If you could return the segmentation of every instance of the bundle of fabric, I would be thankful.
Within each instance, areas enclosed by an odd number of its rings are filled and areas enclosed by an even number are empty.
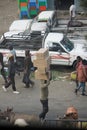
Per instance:
[[[14,125],[15,126],[24,127],[28,126],[29,127],[40,127],[41,126],[41,122],[38,116],[34,115],[30,115],[21,113],[15,113],[15,114],[11,116],[10,121],[10,123]]]

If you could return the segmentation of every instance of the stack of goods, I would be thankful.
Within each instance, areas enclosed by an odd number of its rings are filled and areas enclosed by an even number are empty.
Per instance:
[[[25,17],[29,18],[28,5],[28,0],[18,0],[19,9],[20,15],[20,19],[24,18]]]
[[[42,48],[38,50],[36,54],[36,59],[33,60],[33,63],[36,68],[37,66],[37,70],[35,72],[35,79],[39,79],[48,80],[50,79],[50,58],[48,49],[44,48]]]
[[[20,19],[27,17],[25,18],[34,18],[36,15],[37,17],[37,15],[39,12],[47,10],[47,0],[18,0],[18,4],[19,10],[18,12],[20,17]]]
[[[47,0],[38,0],[39,9],[40,13],[41,11],[45,11],[47,8]]]
[[[38,8],[37,10],[38,5],[38,1],[36,0],[29,0],[28,3],[28,8],[29,14],[31,18],[35,17],[38,13]]]

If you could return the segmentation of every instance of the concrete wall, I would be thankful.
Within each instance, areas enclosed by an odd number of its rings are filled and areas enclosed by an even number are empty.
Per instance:
[[[81,5],[80,7],[80,0],[74,0],[74,2],[76,6],[76,8],[78,12],[85,11],[87,12],[87,9],[82,7]]]
[[[47,0],[48,10],[50,10],[54,9],[54,0]]]
[[[76,5],[76,8],[78,12],[83,11],[87,11],[82,7],[80,5],[80,0],[74,0],[74,4]],[[50,10],[54,9],[54,0],[47,0],[48,10]],[[73,0],[69,1],[70,2]]]
[[[83,10],[81,6],[80,8],[80,0],[74,0],[74,2],[76,6],[77,11],[82,11]]]

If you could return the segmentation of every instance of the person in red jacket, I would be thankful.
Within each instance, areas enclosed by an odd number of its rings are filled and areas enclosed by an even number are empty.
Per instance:
[[[80,63],[82,60],[83,59],[79,56],[77,56],[77,60],[75,68],[77,73],[77,69],[80,64]],[[76,89],[78,87],[78,83],[77,74],[76,72]]]
[[[77,68],[77,79],[79,83],[78,87],[76,88],[75,92],[77,95],[78,90],[82,87],[82,95],[85,95],[85,84],[87,80],[86,68],[84,64],[84,60],[80,61],[80,62]]]

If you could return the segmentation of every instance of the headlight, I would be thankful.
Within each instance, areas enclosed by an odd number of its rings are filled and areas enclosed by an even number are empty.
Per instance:
[[[45,31],[41,31],[41,32],[42,37],[45,33]]]

